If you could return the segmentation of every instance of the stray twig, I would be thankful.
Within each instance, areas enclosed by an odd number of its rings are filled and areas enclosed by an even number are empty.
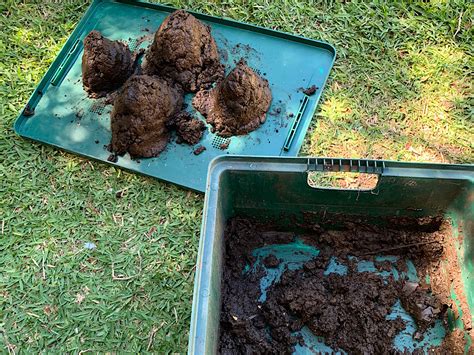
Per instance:
[[[359,256],[363,256],[376,254],[385,252],[390,251],[396,250],[413,247],[416,246],[431,244],[436,243],[441,243],[438,241],[428,241],[426,242],[413,243],[409,244],[401,245],[394,247],[382,249],[375,251],[357,255]]]
[[[125,277],[126,276],[116,276],[115,273],[114,268],[114,264],[112,261],[112,267],[111,265],[112,271],[112,279],[115,280],[120,281],[124,281],[132,279],[136,277],[137,275]]]
[[[114,263],[113,261],[111,267],[112,271],[112,278],[113,280],[122,281],[126,281],[137,277],[141,274],[142,270],[142,258],[140,252],[138,252],[139,264],[139,270],[135,275],[131,276],[119,276],[115,275]]]
[[[461,11],[459,15],[458,21],[457,28],[453,36],[454,39],[458,33],[459,33],[461,25],[461,23],[463,15],[463,11]]]
[[[148,343],[147,348],[147,353],[151,348],[156,332],[160,329],[161,329],[164,324],[164,322],[162,322],[159,327],[155,327],[153,326],[151,331],[150,334]]]
[[[46,279],[45,266],[45,261],[44,256],[43,254],[42,263],[42,277],[44,281]]]

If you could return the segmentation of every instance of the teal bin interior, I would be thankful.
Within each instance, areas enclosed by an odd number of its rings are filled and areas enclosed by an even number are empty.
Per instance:
[[[231,218],[237,216],[275,221],[283,230],[291,230],[298,223],[308,223],[304,216],[310,213],[316,224],[325,216],[332,214],[360,217],[374,224],[381,223],[393,217],[422,217],[442,215],[451,222],[464,292],[470,312],[471,325],[473,320],[474,294],[474,166],[392,162],[384,161],[313,158],[301,158],[241,157],[219,157],[210,164],[196,272],[188,354],[215,354],[218,345],[221,298],[221,282],[223,263],[223,239],[226,222]],[[273,254],[283,261],[278,269],[269,269],[260,282],[261,302],[265,297],[265,290],[281,273],[285,265],[296,267],[319,254],[317,249],[297,240],[291,244],[265,246],[252,251],[258,265],[266,255]],[[308,173],[314,171],[360,172],[378,174],[377,186],[371,190],[347,190],[311,187],[308,183]],[[415,323],[401,307],[394,307],[392,316],[399,315],[408,322],[406,329],[395,338],[394,345],[397,350],[410,352],[416,349],[427,352],[430,347],[439,345],[446,334],[445,329],[439,323],[425,335],[422,341],[416,342],[412,336],[415,331]],[[331,352],[321,339],[316,338],[304,327],[301,334],[308,346],[296,346],[296,353]],[[465,352],[472,351],[470,331],[459,320],[451,326],[463,330],[466,343]],[[416,270],[408,265],[408,280],[416,280]],[[376,272],[372,265],[363,265],[365,270]],[[456,300],[458,296],[452,291],[451,299]]]
[[[245,58],[249,65],[269,81],[273,97],[267,120],[261,127],[247,135],[225,139],[207,131],[199,144],[207,149],[197,156],[192,153],[197,146],[179,145],[172,139],[163,153],[157,158],[133,160],[127,155],[119,158],[117,163],[108,163],[109,152],[103,147],[111,141],[110,118],[111,105],[105,105],[104,100],[94,100],[87,97],[82,85],[81,60],[83,52],[83,39],[91,30],[97,30],[110,39],[127,42],[131,50],[147,48],[153,39],[153,35],[166,16],[176,9],[170,7],[138,1],[124,0],[95,0],[34,92],[27,105],[29,111],[35,110],[32,116],[20,114],[14,125],[15,131],[21,136],[136,172],[164,180],[199,191],[204,191],[208,165],[211,160],[220,155],[296,156],[301,146],[335,58],[335,49],[326,43],[225,19],[193,13],[199,19],[209,25],[228,73],[240,58]],[[315,85],[319,88],[313,96],[304,95],[301,89]],[[189,105],[193,95],[186,95],[185,100],[188,104],[188,109],[202,119],[204,118]],[[220,144],[229,142],[227,150],[220,150]]]

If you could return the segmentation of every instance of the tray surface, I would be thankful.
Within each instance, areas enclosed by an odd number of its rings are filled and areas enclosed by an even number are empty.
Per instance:
[[[249,65],[269,81],[273,97],[267,120],[261,127],[247,135],[230,138],[229,147],[224,151],[218,147],[228,139],[219,137],[206,130],[200,144],[207,149],[197,156],[192,153],[197,146],[179,145],[173,136],[166,149],[159,157],[134,161],[127,155],[120,157],[115,165],[132,171],[175,183],[196,190],[205,191],[208,163],[217,156],[227,154],[271,156],[297,156],[335,58],[335,49],[328,44],[229,20],[192,13],[210,26],[228,73],[242,56]],[[88,98],[83,88],[81,75],[82,41],[91,30],[99,30],[109,39],[126,41],[132,50],[146,47],[151,43],[153,34],[167,15],[176,9],[142,2],[105,0],[94,2],[84,16],[30,99],[27,107],[35,113],[31,116],[21,114],[15,123],[15,131],[21,136],[55,146],[87,157],[106,162],[110,154],[104,147],[111,140],[110,121],[111,105],[105,105],[102,99],[95,100]],[[307,96],[299,89],[315,85],[319,88],[313,96]],[[185,95],[189,111],[196,112],[189,103],[194,95]],[[193,173],[183,174],[184,170]]]

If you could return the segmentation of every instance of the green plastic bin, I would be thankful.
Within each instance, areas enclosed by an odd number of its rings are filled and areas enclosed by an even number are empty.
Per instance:
[[[235,216],[253,217],[265,219],[278,220],[282,227],[288,229],[295,221],[303,223],[303,214],[308,212],[314,214],[316,220],[327,214],[359,216],[374,223],[380,223],[394,216],[418,217],[443,215],[451,221],[456,242],[458,257],[466,299],[470,310],[474,308],[474,166],[392,162],[388,161],[312,158],[300,158],[242,157],[218,157],[210,163],[195,281],[188,354],[216,354],[219,337],[221,279],[223,264],[223,235],[226,221]],[[373,190],[348,190],[310,187],[307,173],[312,171],[347,171],[379,174],[378,183]],[[471,338],[463,325],[458,323],[453,325],[464,330],[467,341],[466,352],[470,351]],[[308,353],[308,349],[300,349],[302,353]]]

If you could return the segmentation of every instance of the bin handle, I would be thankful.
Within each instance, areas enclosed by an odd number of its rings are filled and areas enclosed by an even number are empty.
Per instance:
[[[385,161],[362,159],[344,159],[322,158],[308,158],[307,165],[307,171],[309,172],[313,171],[326,172],[354,172],[359,173],[382,174],[385,168]]]

